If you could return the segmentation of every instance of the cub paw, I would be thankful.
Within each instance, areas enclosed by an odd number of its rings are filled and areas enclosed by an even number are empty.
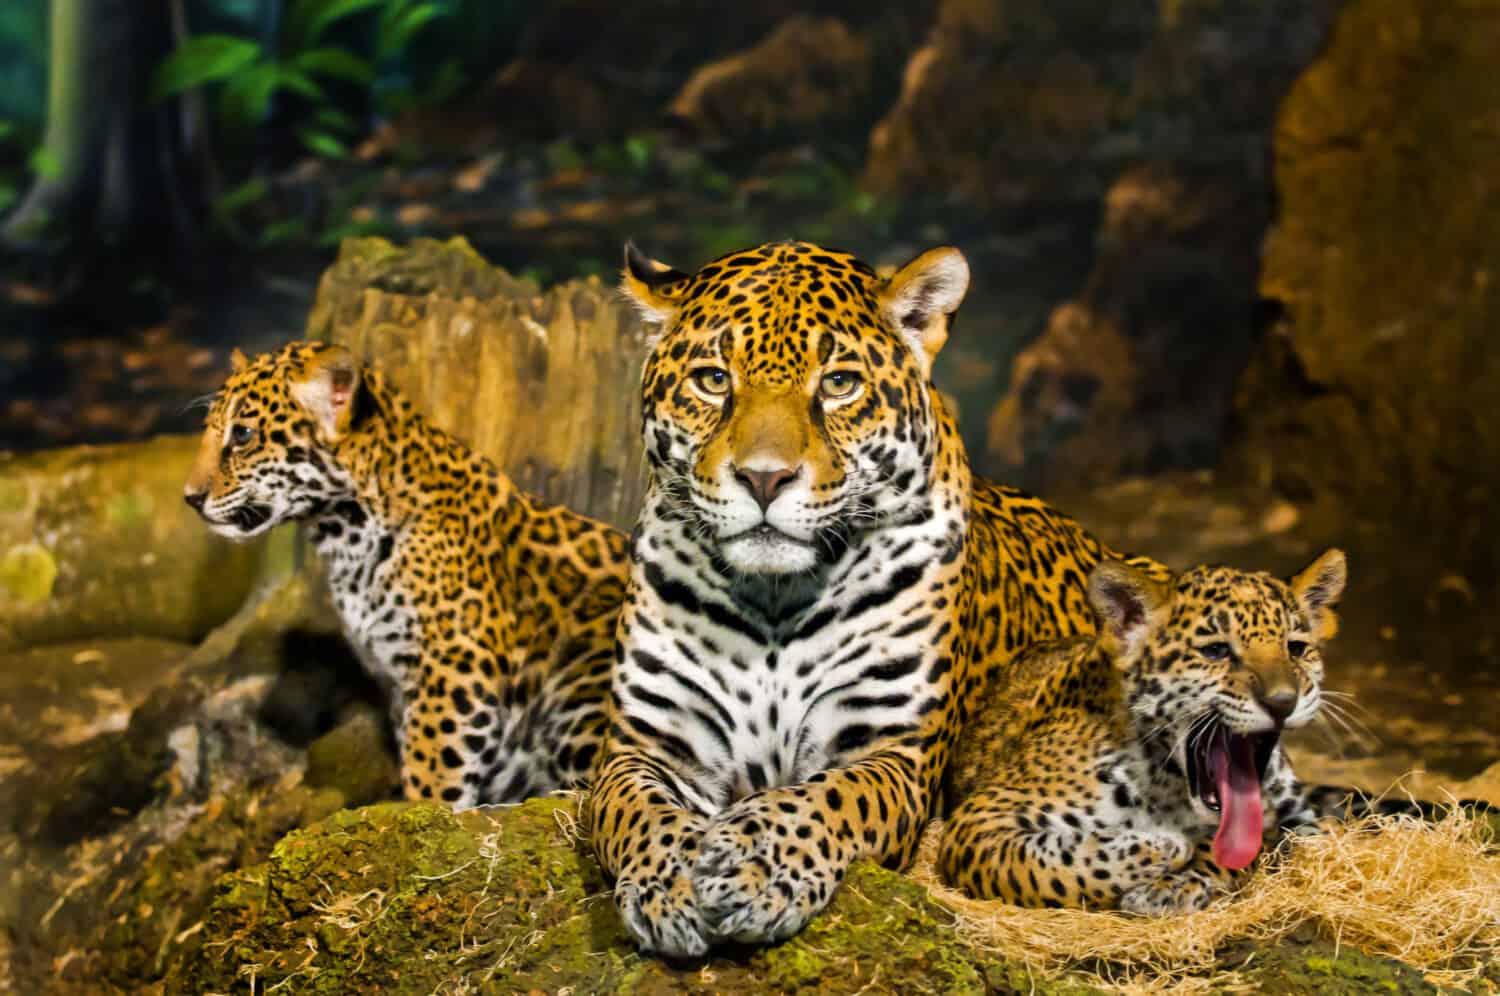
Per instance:
[[[793,936],[828,903],[841,880],[843,869],[820,857],[814,836],[802,838],[791,832],[780,834],[765,811],[739,811],[737,806],[723,813],[704,835],[702,851],[693,870],[693,883],[699,910],[714,938],[750,944],[772,944]]]
[[[1120,901],[1120,907],[1123,911],[1148,916],[1159,916],[1197,911],[1207,908],[1217,893],[1212,885],[1196,875],[1166,876],[1153,882],[1134,887],[1123,894]]]
[[[1109,863],[1133,869],[1140,876],[1150,880],[1141,884],[1149,884],[1157,878],[1182,869],[1193,859],[1196,849],[1185,835],[1171,830],[1124,830],[1098,836],[1099,846]]]
[[[614,893],[617,907],[627,931],[638,947],[644,951],[670,958],[696,958],[706,954],[711,942],[710,932],[695,899],[693,879],[675,858],[669,858],[658,873],[635,880],[623,878],[617,881]]]

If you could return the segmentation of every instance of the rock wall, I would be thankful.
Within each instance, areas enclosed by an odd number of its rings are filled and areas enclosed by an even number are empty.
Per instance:
[[[420,239],[403,249],[377,238],[346,241],[335,264],[322,277],[306,334],[341,342],[381,368],[429,418],[499,464],[524,490],[628,529],[633,524],[645,482],[639,423],[639,377],[646,346],[638,320],[614,289],[594,278],[566,283],[545,290],[489,265],[462,238],[443,243]]]
[[[1500,128],[1496,127],[1500,96],[1500,7],[1490,3],[1441,0],[1355,0],[1343,13],[1323,56],[1301,77],[1281,108],[1275,134],[1275,179],[1280,201],[1278,218],[1265,246],[1260,292],[1283,308],[1283,318],[1263,342],[1235,402],[1239,430],[1231,464],[1242,474],[1298,497],[1329,496],[1342,507],[1379,519],[1405,558],[1436,558],[1476,580],[1494,583],[1497,573],[1492,519],[1500,457],[1500,351],[1493,346],[1500,304]],[[1413,530],[1423,538],[1412,550]]]
[[[1126,474],[1211,465],[1217,457],[1230,397],[1259,328],[1255,285],[1260,238],[1271,218],[1273,196],[1266,167],[1276,106],[1298,72],[1313,58],[1337,5],[1331,0],[1091,3],[1085,0],[944,0],[931,34],[907,64],[900,97],[872,133],[863,182],[880,197],[958,202],[983,219],[959,242],[969,247],[1008,239],[1008,259],[976,258],[976,290],[1000,291],[1008,311],[1032,310],[1046,317],[1007,376],[1003,363],[985,391],[965,394],[966,413],[984,402],[990,417],[966,418],[965,433],[975,465],[985,474],[1048,490]],[[956,336],[1028,334],[1007,320],[983,330],[965,322]]]
[[[757,45],[698,68],[666,109],[669,116],[699,138],[745,144],[790,139],[806,139],[859,122],[868,111],[872,85],[872,54],[870,44],[837,18],[799,14],[788,18]]]

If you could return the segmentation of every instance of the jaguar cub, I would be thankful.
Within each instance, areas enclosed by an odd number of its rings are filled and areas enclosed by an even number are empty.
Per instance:
[[[457,808],[521,800],[531,795],[586,783],[593,769],[604,731],[615,627],[627,576],[626,543],[617,530],[562,508],[543,505],[518,490],[496,466],[426,421],[383,377],[337,345],[295,343],[249,362],[236,351],[233,372],[210,406],[201,447],[185,486],[185,498],[216,534],[246,540],[287,521],[306,522],[323,561],[342,626],[370,673],[386,688],[401,754],[403,786],[408,798],[439,799]]]
[[[1033,906],[1088,906],[1153,914],[1202,908],[1260,854],[1266,832],[1313,823],[1318,814],[1278,744],[1282,731],[1307,724],[1320,710],[1323,667],[1319,646],[1337,632],[1335,606],[1346,581],[1343,552],[1330,549],[1289,581],[1224,567],[1197,567],[1164,584],[1120,562],[1103,562],[1089,575],[1088,596],[1098,619],[1098,635],[1043,644],[1026,654],[992,691],[961,740],[952,780],[960,798],[940,841],[939,866],[945,878],[971,895]]]

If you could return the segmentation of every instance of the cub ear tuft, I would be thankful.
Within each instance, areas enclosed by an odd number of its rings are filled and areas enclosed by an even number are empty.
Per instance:
[[[624,251],[624,266],[621,289],[637,308],[644,322],[655,325],[664,325],[674,315],[690,276],[661,262],[648,257],[639,251],[633,242],[627,242]]]
[[[882,312],[893,327],[903,335],[922,368],[924,376],[930,376],[933,363],[948,337],[952,319],[967,292],[970,276],[969,266],[962,252],[951,246],[926,251],[896,272],[879,292],[878,301]]]
[[[338,441],[348,430],[353,408],[352,402],[361,382],[359,365],[352,352],[344,346],[334,345],[319,349],[306,359],[299,370],[295,370],[290,376],[292,396],[314,419],[319,439],[330,444]]]
[[[230,355],[231,369],[232,373],[240,373],[249,363],[249,361],[243,352],[237,347],[234,347]]]
[[[1343,550],[1331,547],[1289,580],[1290,587],[1313,627],[1315,637],[1321,642],[1333,638],[1338,632],[1338,617],[1335,610],[1347,582],[1347,560]]]
[[[1154,627],[1158,616],[1169,605],[1171,598],[1170,586],[1154,580],[1139,570],[1121,561],[1107,559],[1096,566],[1088,577],[1088,597],[1095,614],[1101,637],[1114,644],[1118,652],[1128,655]]]

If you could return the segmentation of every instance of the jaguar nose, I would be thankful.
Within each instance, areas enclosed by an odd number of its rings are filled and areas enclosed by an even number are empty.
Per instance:
[[[767,470],[754,470],[736,467],[735,476],[756,501],[762,511],[765,512],[781,491],[797,477],[801,467],[791,468],[784,467]]]
[[[197,492],[188,491],[184,493],[184,499],[186,504],[201,514],[207,495],[207,491]]]

